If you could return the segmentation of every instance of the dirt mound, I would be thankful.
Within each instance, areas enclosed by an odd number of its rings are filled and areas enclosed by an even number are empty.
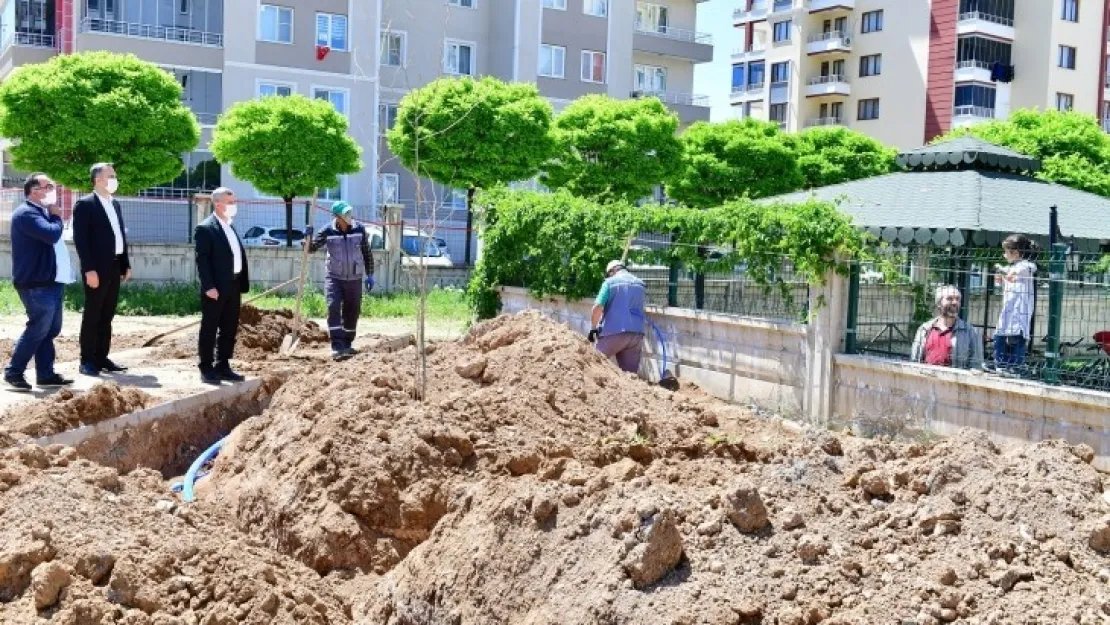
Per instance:
[[[311,571],[252,542],[232,529],[213,521],[215,511],[201,507],[186,507],[173,502],[157,472],[142,469],[122,478],[116,471],[77,458],[73,448],[31,446],[0,453],[0,622],[7,624],[54,623],[72,625],[120,623],[150,625],[175,623],[238,624],[300,623],[339,624],[350,623],[346,608]]]
[[[236,349],[234,355],[235,359],[244,361],[264,360],[279,352],[283,338],[293,332],[295,325],[293,312],[287,309],[265,310],[248,304],[241,307]],[[163,346],[159,351],[160,357],[171,359],[191,359],[197,356],[197,336],[195,332],[190,335],[181,337]],[[312,321],[304,321],[299,334],[301,345],[309,345],[327,343],[329,339],[327,332]]]
[[[142,409],[152,404],[153,398],[144,392],[134,388],[121,388],[115,381],[97,384],[86,392],[77,394],[68,389],[63,389],[56,394],[37,402],[16,406],[0,416],[0,423],[9,429],[33,437],[47,436],[78,427],[97,423]]]
[[[1089,448],[1053,443],[1002,450],[982,436],[965,434],[931,447],[852,438],[788,427],[696,395],[673,394],[621,373],[580,337],[536,315],[524,314],[479,324],[463,341],[429,347],[427,399],[414,400],[415,347],[392,354],[368,354],[288,381],[265,413],[239,427],[217,465],[212,484],[243,530],[322,573],[351,569],[385,574],[354,610],[357,622],[405,625],[447,623],[887,623],[1094,623],[1109,613],[1110,509]]]

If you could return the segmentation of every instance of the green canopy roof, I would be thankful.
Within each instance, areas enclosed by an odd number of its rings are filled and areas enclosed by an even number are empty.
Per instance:
[[[913,170],[938,169],[977,169],[1019,172],[1035,172],[1040,170],[1040,161],[1004,147],[993,144],[971,136],[965,136],[911,150],[898,155],[896,161],[900,166]]]

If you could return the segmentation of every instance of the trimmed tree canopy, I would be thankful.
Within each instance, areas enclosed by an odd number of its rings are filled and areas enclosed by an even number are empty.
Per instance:
[[[957,129],[938,139],[937,142],[960,136],[971,135],[1040,159],[1043,168],[1038,174],[1039,178],[1097,194],[1110,197],[1110,139],[1093,116],[1076,112],[1019,110],[1011,113],[1008,119]]]
[[[805,180],[804,187],[809,188],[826,186],[889,173],[895,169],[896,150],[889,148],[869,136],[841,127],[815,127],[798,134],[794,142],[798,156],[798,163]]]
[[[680,138],[684,149],[679,168],[668,184],[668,192],[671,197],[692,207],[707,208],[741,197],[760,198],[788,192],[800,188],[804,181],[791,139],[780,130],[776,124],[749,119],[714,124],[699,122],[689,127]]]
[[[408,169],[444,185],[471,189],[533,178],[552,153],[552,143],[550,132],[552,109],[534,85],[519,83],[508,84],[491,77],[476,80],[468,77],[439,79],[409,93],[402,99],[396,122],[387,136],[390,149]]]
[[[76,188],[89,188],[89,166],[100,161],[113,162],[118,173],[121,193],[131,193],[175,179],[183,170],[182,154],[192,151],[200,138],[200,128],[193,114],[181,103],[181,87],[171,75],[154,65],[132,56],[102,52],[55,56],[46,63],[23,66],[0,85],[0,134],[15,141],[11,149],[14,167],[29,171],[43,171],[62,184]]]
[[[311,194],[315,188],[323,189],[336,187],[340,175],[355,173],[361,170],[360,148],[347,133],[349,121],[327,101],[294,95],[286,97],[276,96],[236,103],[221,117],[214,132],[211,148],[217,160],[230,166],[233,175],[252,184],[261,192],[290,200],[295,197]]]
[[[606,201],[613,200],[632,202],[649,195],[655,185],[661,184],[673,174],[677,167],[682,148],[676,135],[679,119],[656,98],[618,100],[602,95],[589,95],[576,100],[557,116],[552,132],[555,142],[555,156],[545,167],[542,182],[548,187],[565,189],[576,196]]]

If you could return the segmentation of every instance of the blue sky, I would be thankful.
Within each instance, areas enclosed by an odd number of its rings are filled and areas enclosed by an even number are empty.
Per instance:
[[[709,96],[711,103],[711,121],[722,121],[732,117],[729,102],[729,88],[731,77],[731,66],[730,59],[733,47],[738,47],[738,37],[733,26],[732,11],[744,0],[710,0],[699,4],[697,14],[697,31],[712,33],[714,46],[714,60],[710,63],[703,63],[695,67],[694,93]]]

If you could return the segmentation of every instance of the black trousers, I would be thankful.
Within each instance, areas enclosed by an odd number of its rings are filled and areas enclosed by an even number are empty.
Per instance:
[[[99,366],[108,359],[112,336],[112,324],[117,308],[121,283],[120,266],[117,258],[107,272],[98,272],[99,285],[95,290],[89,287],[83,276],[85,302],[80,331],[80,362]]]
[[[214,301],[202,293],[201,298],[202,319],[199,334],[199,364],[202,371],[228,368],[233,354],[238,329],[241,295],[237,288],[219,289],[219,298]],[[234,279],[232,285],[238,285],[238,279]]]

